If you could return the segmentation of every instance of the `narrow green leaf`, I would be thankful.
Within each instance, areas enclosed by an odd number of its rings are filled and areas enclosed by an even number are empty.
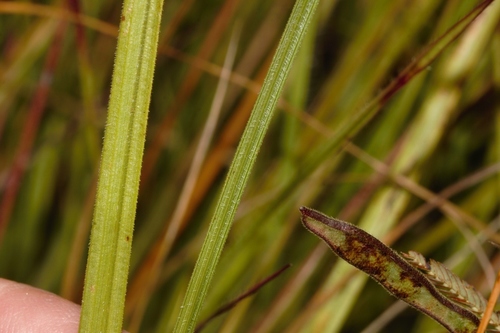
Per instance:
[[[123,7],[108,113],[100,170],[87,265],[79,332],[120,332],[122,328],[123,314],[138,190],[150,98],[157,47],[158,36],[163,2],[159,0],[146,1],[126,0]]]
[[[415,268],[396,252],[368,233],[347,222],[332,218],[314,210],[301,206],[302,220],[305,227],[314,234],[324,240],[336,254],[350,264],[366,273],[383,286],[387,291],[435,320],[451,332],[460,333],[475,333],[479,324],[479,319],[471,312],[455,304],[439,292],[436,288],[419,270]]]
[[[319,1],[320,0],[298,0],[294,7],[261,90],[234,156],[206,237],[192,275],[174,332],[190,332],[194,330],[200,309],[203,304],[222,250],[251,171],[274,111],[292,63]]]

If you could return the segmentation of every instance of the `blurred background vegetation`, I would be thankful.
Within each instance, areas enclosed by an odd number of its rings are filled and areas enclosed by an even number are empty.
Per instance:
[[[336,256],[300,225],[298,207],[306,205],[359,225],[399,251],[415,250],[442,262],[488,296],[500,258],[488,240],[498,240],[500,145],[500,4],[496,2],[426,70],[405,85],[356,135],[347,137],[342,150],[322,151],[347,122],[428,45],[477,5],[477,0],[424,1],[348,1],[322,0],[314,22],[299,53],[232,228],[203,311],[204,318],[289,262],[293,266],[258,292],[206,326],[205,332],[443,332],[442,328],[411,309],[401,305],[367,277],[338,262]],[[101,142],[103,133],[121,3],[109,1],[83,2],[71,0],[48,3],[0,2],[0,276],[43,288],[80,303]],[[124,327],[134,332],[171,331],[229,164],[294,1],[210,1],[174,0],[166,2],[151,104],[135,232]],[[238,47],[227,91],[219,109],[211,107],[229,44]],[[207,144],[206,157],[194,160],[209,114],[220,111],[213,136],[203,141]],[[160,258],[159,281],[145,301],[140,298],[154,258]],[[180,227],[168,235],[172,249],[162,252],[160,244],[172,222]]]

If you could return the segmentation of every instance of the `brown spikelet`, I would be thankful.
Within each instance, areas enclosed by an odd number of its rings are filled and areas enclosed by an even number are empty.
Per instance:
[[[402,253],[403,257],[413,266],[425,273],[429,280],[437,287],[439,291],[449,299],[458,305],[468,309],[481,317],[486,309],[487,301],[474,287],[454,274],[442,264],[436,261],[431,259],[428,262],[423,255],[414,251],[410,251],[407,253]],[[494,311],[490,317],[488,332],[500,332],[500,312]]]

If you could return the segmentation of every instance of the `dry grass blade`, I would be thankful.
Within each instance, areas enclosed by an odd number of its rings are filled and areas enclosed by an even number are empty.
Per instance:
[[[485,332],[490,321],[494,313],[493,309],[500,294],[500,272],[499,272],[496,279],[493,290],[488,301],[488,303],[482,319],[481,320],[477,333],[481,333]]]

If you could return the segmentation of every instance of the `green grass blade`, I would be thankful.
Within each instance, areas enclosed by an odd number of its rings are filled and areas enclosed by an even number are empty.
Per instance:
[[[267,129],[293,59],[296,54],[319,0],[310,1],[299,0],[294,7],[264,83],[237,149],[206,237],[192,276],[174,332],[193,332],[199,312],[205,298],[224,244],[253,165]]]
[[[124,4],[121,21],[107,120],[93,223],[85,281],[80,326],[80,332],[120,332],[122,328],[122,321],[134,223],[140,173],[156,53],[162,6],[162,1],[149,1],[126,0]]]

